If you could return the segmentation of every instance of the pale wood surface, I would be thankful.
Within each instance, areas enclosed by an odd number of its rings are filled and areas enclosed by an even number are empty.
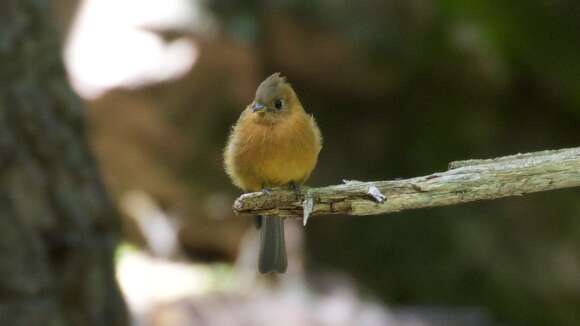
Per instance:
[[[235,201],[233,208],[236,213],[302,218],[303,214],[303,204],[306,200],[314,202],[310,211],[310,216],[334,214],[363,215],[375,215],[412,209],[451,205],[481,200],[488,200],[512,196],[521,196],[529,193],[580,186],[580,147],[567,149],[553,150],[513,155],[483,160],[469,160],[450,163],[448,171],[434,173],[426,176],[398,180],[369,182],[347,181],[343,184],[316,188],[304,188],[299,195],[285,189],[274,189],[271,194],[257,193],[244,194]],[[372,190],[374,185],[385,197],[384,201]]]

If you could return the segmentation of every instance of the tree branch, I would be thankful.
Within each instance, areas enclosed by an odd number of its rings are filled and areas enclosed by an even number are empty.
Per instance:
[[[347,181],[343,184],[317,188],[303,188],[299,194],[286,189],[275,189],[269,194],[259,192],[244,194],[235,201],[233,208],[236,213],[288,217],[303,217],[306,210],[306,216],[334,214],[363,215],[373,215],[420,208],[442,206],[513,196],[520,196],[529,193],[580,186],[580,147],[567,149],[553,150],[513,155],[484,160],[469,160],[450,163],[448,171],[407,179],[369,182]]]

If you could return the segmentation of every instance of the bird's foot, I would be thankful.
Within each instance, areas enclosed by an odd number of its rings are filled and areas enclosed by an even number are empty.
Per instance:
[[[263,188],[261,191],[262,193],[266,195],[270,195],[272,194],[272,190],[267,188]]]
[[[296,195],[300,195],[301,193],[301,189],[300,185],[295,182],[290,182],[289,185],[290,190],[292,190]]]

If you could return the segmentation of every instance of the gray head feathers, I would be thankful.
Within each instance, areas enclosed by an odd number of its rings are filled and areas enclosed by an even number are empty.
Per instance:
[[[279,96],[282,91],[284,87],[282,86],[288,85],[286,78],[287,77],[281,76],[280,72],[276,72],[268,77],[261,83],[257,89],[256,94],[256,98],[266,102],[270,100],[275,96]]]

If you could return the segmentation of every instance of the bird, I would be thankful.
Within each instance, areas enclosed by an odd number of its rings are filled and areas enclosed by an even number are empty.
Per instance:
[[[309,178],[317,163],[319,154],[322,148],[322,138],[320,130],[313,116],[305,111],[296,93],[286,78],[279,73],[274,73],[265,79],[257,88],[254,99],[242,112],[238,120],[232,128],[224,152],[224,168],[234,185],[246,192],[255,192],[262,191],[268,193],[271,188],[276,187],[288,186],[297,191]],[[259,273],[284,273],[287,269],[287,261],[284,236],[284,226],[282,217],[266,216],[257,216],[257,224],[260,229],[260,245],[258,267]]]

